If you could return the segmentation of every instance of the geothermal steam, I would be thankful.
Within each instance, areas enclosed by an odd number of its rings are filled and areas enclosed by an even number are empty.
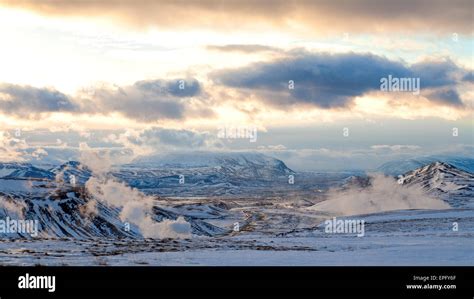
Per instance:
[[[414,186],[406,186],[398,184],[395,179],[379,174],[371,175],[371,186],[366,188],[354,187],[344,190],[330,190],[328,199],[311,207],[311,209],[332,214],[341,216],[367,214],[394,210],[411,209],[447,209],[451,207],[442,200],[430,197],[421,188]]]
[[[153,198],[144,194],[138,190],[130,187],[107,176],[106,173],[111,166],[110,158],[107,154],[101,155],[88,149],[82,152],[80,161],[91,169],[93,174],[86,183],[86,188],[95,199],[110,206],[121,208],[120,217],[122,221],[131,223],[137,226],[140,230],[143,237],[148,238],[186,238],[191,236],[191,226],[182,216],[175,220],[164,220],[158,223],[152,219],[153,211]]]

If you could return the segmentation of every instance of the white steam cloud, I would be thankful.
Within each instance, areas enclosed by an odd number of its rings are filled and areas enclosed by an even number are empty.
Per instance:
[[[394,210],[413,209],[447,209],[451,207],[442,200],[430,197],[421,188],[414,186],[406,186],[398,184],[395,179],[379,174],[375,174],[371,176],[371,186],[365,188],[357,187],[353,187],[343,190],[333,190],[329,192],[327,200],[314,205],[310,209],[339,216],[357,215],[381,212]]]
[[[153,198],[144,194],[138,190],[130,187],[107,176],[107,172],[111,166],[110,156],[106,154],[101,155],[88,149],[84,152],[82,152],[80,162],[84,164],[93,171],[93,176],[86,182],[85,186],[89,193],[97,200],[109,206],[121,208],[120,219],[124,222],[128,222],[136,225],[139,229],[144,238],[187,238],[191,237],[191,226],[182,216],[175,220],[165,220],[158,222],[152,219],[154,202]]]

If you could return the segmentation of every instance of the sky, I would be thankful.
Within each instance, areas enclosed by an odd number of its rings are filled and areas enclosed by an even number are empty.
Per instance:
[[[86,150],[110,151],[119,163],[128,162],[139,156],[171,151],[258,151],[280,158],[296,170],[339,170],[347,168],[369,169],[392,159],[438,154],[474,157],[473,1],[377,1],[369,0],[347,1],[246,1],[164,1],[86,0],[0,1],[0,161],[53,162],[75,159],[78,152]],[[393,88],[394,80],[405,82],[399,90]]]

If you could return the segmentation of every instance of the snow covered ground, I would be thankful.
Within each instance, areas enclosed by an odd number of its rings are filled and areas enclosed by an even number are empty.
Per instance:
[[[365,220],[365,237],[343,234],[327,234],[322,226],[296,230],[278,236],[256,232],[244,232],[221,237],[204,237],[194,236],[190,239],[180,240],[167,239],[163,240],[108,239],[84,240],[67,239],[55,240],[16,240],[12,242],[0,241],[0,264],[5,265],[94,265],[98,266],[113,265],[161,265],[166,266],[187,265],[238,266],[271,266],[354,265],[474,265],[474,210],[460,210],[424,211],[417,210],[389,212],[358,217]],[[458,231],[453,231],[453,222],[458,224]]]
[[[281,161],[249,156],[229,159],[220,163],[226,169],[203,167],[183,192],[176,187],[176,173],[166,174],[164,178],[153,170],[137,167],[120,172],[124,181],[117,181],[117,177],[92,173],[77,163],[69,163],[52,171],[39,170],[30,166],[9,164],[4,167],[9,172],[8,177],[0,178],[0,220],[5,218],[34,219],[39,221],[40,231],[37,238],[19,233],[14,234],[0,233],[0,265],[113,265],[166,265],[265,266],[358,265],[474,265],[474,175],[445,163],[435,162],[407,173],[399,179],[378,174],[369,176],[346,173],[338,174],[301,174],[292,172]],[[361,231],[330,231],[325,221],[337,219],[346,223],[359,223]],[[127,183],[147,181],[143,188],[132,189]],[[277,174],[275,181],[259,180],[262,173],[271,176]],[[72,174],[77,178],[78,185],[71,185],[65,179]],[[296,184],[288,184],[285,175],[296,175]],[[149,190],[176,190],[164,196]],[[196,190],[202,193],[207,196],[194,195]]]

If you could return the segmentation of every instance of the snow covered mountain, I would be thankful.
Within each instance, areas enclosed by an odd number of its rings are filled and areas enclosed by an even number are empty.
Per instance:
[[[114,176],[119,178],[131,186],[149,192],[165,195],[185,195],[190,196],[219,195],[230,194],[242,191],[242,187],[259,187],[287,183],[289,174],[295,174],[282,161],[259,153],[225,153],[203,152],[195,152],[191,153],[173,153],[136,159],[132,164],[122,166],[119,170],[113,172]]]
[[[7,216],[13,219],[33,219],[38,221],[38,237],[43,238],[69,238],[82,239],[96,237],[121,238],[122,237],[133,237],[139,235],[134,231],[128,232],[124,230],[124,226],[119,217],[119,211],[102,204],[98,203],[96,207],[97,213],[92,217],[89,211],[91,208],[88,204],[90,198],[82,191],[78,188],[69,190],[56,190],[45,197],[39,197],[16,195],[2,198],[0,204],[0,218],[5,220]],[[30,238],[29,234],[9,234],[0,235],[6,238]]]
[[[295,198],[301,196],[307,200],[307,193],[291,193],[301,191],[297,185],[289,185],[287,179],[289,174],[294,174],[282,161],[258,154],[224,154],[213,156],[204,154],[194,157],[179,154],[146,161],[142,160],[121,168],[115,168],[107,175],[108,179],[120,181],[126,186],[136,187],[153,198],[153,207],[150,211],[152,219],[157,223],[182,217],[190,224],[193,235],[224,236],[232,233],[232,225],[237,221],[248,229],[265,220],[260,207],[275,203],[275,219],[282,219],[281,209],[292,207],[296,204]],[[35,219],[39,221],[41,238],[71,238],[78,239],[101,238],[117,239],[142,237],[141,230],[133,225],[127,230],[121,216],[121,209],[97,199],[105,189],[111,198],[124,196],[120,185],[103,186],[101,192],[97,193],[85,188],[83,183],[93,175],[90,170],[80,163],[72,161],[46,171],[26,164],[1,163],[4,176],[0,179],[0,218]],[[407,173],[403,176],[403,185],[418,186],[434,197],[441,198],[455,208],[468,208],[474,206],[474,175],[446,163],[436,162]],[[350,177],[342,181],[348,186],[356,185],[362,189],[368,188],[370,182],[367,177]],[[281,204],[278,199],[272,199],[277,188],[281,188],[283,197],[291,202],[287,204]],[[160,198],[160,192],[189,198],[165,199]],[[251,197],[238,192],[251,192],[255,197],[254,205],[247,206]],[[74,186],[65,179],[74,174],[78,183]],[[29,238],[29,236],[9,234],[6,238]],[[235,199],[227,200],[229,193],[238,195]],[[312,185],[315,189],[319,181],[312,178]],[[184,175],[185,183],[179,184],[180,175]],[[235,202],[240,198],[245,198],[241,206]],[[138,192],[128,187],[124,187],[131,194]],[[313,203],[304,201],[303,205],[311,205]],[[317,194],[314,200],[321,199]],[[23,184],[20,189],[16,183]]]
[[[413,158],[401,160],[396,160],[385,163],[378,167],[377,171],[383,173],[387,175],[397,176],[416,169],[437,161],[443,162],[454,166],[457,168],[467,172],[474,173],[474,159],[469,157],[457,157],[441,155],[431,156]]]
[[[55,177],[53,173],[47,170],[39,168],[27,163],[20,163],[12,162],[10,163],[0,163],[0,196],[5,195],[16,195],[20,194],[29,195],[35,194],[38,195],[46,193],[50,190],[42,188],[53,181]]]
[[[97,199],[107,191],[107,198],[114,202],[116,196],[124,196],[124,200],[132,200],[122,193],[129,192],[131,196],[140,192],[128,187],[146,190],[153,199],[152,219],[158,223],[167,220],[175,220],[182,216],[191,227],[192,234],[211,236],[229,233],[232,219],[242,216],[240,210],[235,217],[229,211],[229,206],[217,200],[211,200],[205,204],[169,205],[167,201],[163,201],[158,204],[160,190],[177,195],[188,194],[195,197],[198,193],[212,195],[212,191],[221,190],[223,194],[240,189],[243,185],[255,187],[268,181],[275,183],[275,178],[283,176],[286,182],[286,175],[293,173],[282,161],[258,154],[220,155],[211,155],[204,154],[195,156],[201,159],[194,159],[190,156],[170,156],[158,163],[140,162],[120,168],[115,168],[105,175],[108,180],[119,181],[115,184],[104,186],[98,193],[85,187],[85,183],[92,177],[97,178],[93,172],[80,162],[70,161],[48,170],[44,170],[27,164],[18,164],[10,163],[2,164],[4,177],[0,178],[0,219],[12,218],[21,219],[34,219],[39,221],[40,238],[72,238],[77,239],[100,238],[136,238],[142,236],[139,228],[132,225],[127,231],[121,216],[121,209]],[[6,238],[30,238],[26,235],[7,234]],[[185,183],[179,183],[180,175],[185,175]],[[221,225],[214,224],[225,218],[230,218]],[[75,184],[71,184],[71,177],[75,177]]]
[[[181,152],[179,153],[173,153],[137,158],[132,164],[142,168],[186,169],[201,169],[204,171],[217,172],[232,176],[244,178],[270,178],[274,176],[287,175],[295,172],[290,169],[280,160],[258,153],[245,152],[239,153],[199,152]]]
[[[0,163],[0,178],[5,179],[13,179],[36,180],[49,180],[54,179],[54,175],[50,171],[39,168],[27,163],[20,163],[12,162],[10,163]]]
[[[77,184],[83,184],[92,176],[92,171],[86,166],[76,161],[69,161],[59,166],[55,167],[49,170],[55,175],[55,179],[67,182],[71,182],[73,176],[75,181]]]
[[[448,202],[453,207],[474,207],[474,174],[461,170],[450,164],[442,162],[435,162],[430,164],[409,172],[408,172],[401,177],[404,185],[412,186],[413,185],[419,186],[429,193]]]
[[[140,158],[130,164],[112,167],[107,174],[130,186],[150,194],[169,196],[200,196],[233,194],[245,192],[253,192],[251,188],[266,188],[273,186],[288,185],[288,175],[295,173],[281,161],[258,153],[229,153],[195,152],[191,153],[176,153]],[[5,191],[19,193],[35,193],[48,191],[35,187],[38,183],[33,184],[32,181],[41,181],[43,187],[54,188],[64,185],[83,186],[93,174],[87,166],[77,161],[71,161],[46,170],[29,164],[13,163],[6,163],[0,164],[0,192]],[[24,180],[23,184],[18,180]]]
[[[140,228],[133,224],[122,220],[121,215],[122,208],[107,204],[99,200],[84,187],[76,187],[66,186],[62,188],[53,190],[48,195],[35,196],[31,194],[19,193],[0,194],[0,219],[26,219],[38,221],[38,236],[33,237],[46,238],[72,238],[76,240],[81,240],[99,238],[113,239],[134,238],[143,238]],[[191,226],[192,234],[211,236],[227,233],[229,229],[216,226],[208,222],[207,219],[220,219],[229,215],[228,208],[224,203],[211,203],[204,205],[188,206],[184,208],[155,204],[152,210],[152,219],[158,223],[168,219],[175,220],[179,217],[183,217]],[[0,233],[0,238],[14,239],[21,238],[31,239],[30,234],[14,233]]]

